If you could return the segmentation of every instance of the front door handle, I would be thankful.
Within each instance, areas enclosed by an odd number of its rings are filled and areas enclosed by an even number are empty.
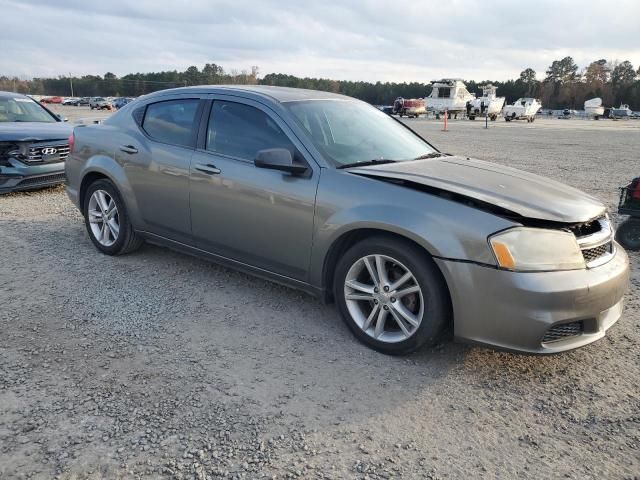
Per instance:
[[[203,173],[210,175],[220,174],[221,170],[214,165],[209,163],[210,164],[199,164],[194,168],[197,170]]]
[[[138,153],[138,149],[135,147],[131,145],[121,145],[119,148],[121,151],[130,154],[134,154]]]

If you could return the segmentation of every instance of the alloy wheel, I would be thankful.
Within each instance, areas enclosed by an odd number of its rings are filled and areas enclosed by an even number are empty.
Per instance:
[[[103,190],[96,190],[90,197],[88,208],[89,222],[92,234],[97,241],[102,245],[106,247],[112,246],[117,240],[119,235],[120,227],[118,210],[115,201],[107,191]]]
[[[411,270],[392,257],[385,255],[368,255],[357,260],[350,268],[345,278],[344,289],[345,300],[349,313],[358,327],[368,335],[381,342],[392,343],[404,341],[413,335],[421,324],[424,311],[424,297],[420,286]]]

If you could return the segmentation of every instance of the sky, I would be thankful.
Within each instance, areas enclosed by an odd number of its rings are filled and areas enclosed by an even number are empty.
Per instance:
[[[640,66],[640,40],[637,27],[640,20],[640,0],[486,0],[482,1],[460,0],[172,0],[0,0],[0,75],[25,77],[114,73],[119,76],[129,73],[185,69],[192,64],[201,68],[206,63],[216,63],[226,70],[248,70],[256,64],[261,74],[278,73],[345,80],[426,82],[443,77],[458,77],[470,80],[504,80],[517,77],[527,66],[537,70],[539,80],[552,61],[570,55],[581,68],[596,59],[630,60],[636,69]]]

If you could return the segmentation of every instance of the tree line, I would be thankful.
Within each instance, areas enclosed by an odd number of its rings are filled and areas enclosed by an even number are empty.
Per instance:
[[[429,83],[413,82],[409,83],[349,81],[302,77],[271,72],[260,79],[258,66],[254,66],[249,70],[235,70],[225,71],[221,66],[208,62],[202,69],[192,66],[181,72],[176,70],[147,73],[133,73],[118,77],[110,72],[103,75],[87,75],[80,77],[34,78],[29,80],[0,75],[0,90],[43,95],[70,96],[73,88],[73,96],[136,96],[167,88],[186,86],[216,84],[256,84],[307,88],[345,94],[378,105],[389,105],[399,96],[406,98],[423,98],[432,91]],[[497,86],[498,95],[505,96],[509,104],[520,97],[538,97],[546,108],[582,108],[584,100],[600,96],[606,106],[616,106],[626,102],[633,110],[640,110],[640,67],[636,70],[630,61],[617,62],[598,59],[581,70],[571,56],[553,61],[545,73],[544,78],[538,80],[538,74],[531,67],[522,71],[519,78],[505,81],[464,81],[471,93],[480,93],[482,84],[491,83]]]

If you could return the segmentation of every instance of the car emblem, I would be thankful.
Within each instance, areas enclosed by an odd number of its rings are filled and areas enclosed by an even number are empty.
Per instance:
[[[57,153],[57,149],[52,147],[47,147],[42,149],[42,154],[45,155],[52,155],[56,153]]]

